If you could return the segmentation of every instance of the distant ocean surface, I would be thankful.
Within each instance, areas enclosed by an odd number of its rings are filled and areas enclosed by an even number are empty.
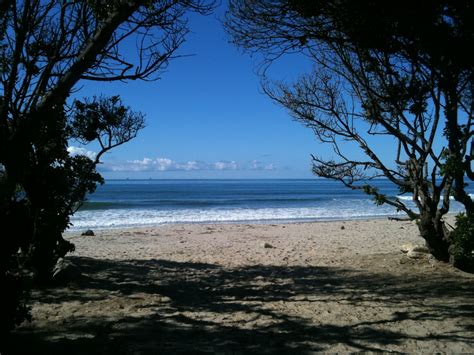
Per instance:
[[[376,206],[371,198],[360,191],[354,191],[346,188],[339,183],[323,179],[271,180],[109,180],[95,192],[72,218],[73,225],[69,230],[96,229],[105,229],[147,226],[175,223],[224,223],[245,222],[260,223],[298,221],[340,220],[390,216],[405,216],[402,212],[397,213],[393,206]],[[372,183],[389,196],[397,196],[400,192],[387,180],[380,179]],[[461,205],[451,200],[451,212],[462,211]],[[398,197],[410,206],[414,206],[408,195]],[[473,197],[474,188],[470,192]]]

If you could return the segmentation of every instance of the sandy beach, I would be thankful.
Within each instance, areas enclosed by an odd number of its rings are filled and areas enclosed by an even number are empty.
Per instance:
[[[106,353],[123,354],[160,353],[269,353],[294,351],[298,353],[370,351],[464,353],[474,353],[474,277],[424,255],[417,259],[409,258],[399,250],[404,243],[423,244],[414,222],[375,219],[331,222],[275,224],[205,224],[171,225],[149,228],[96,231],[96,236],[82,236],[78,233],[70,233],[66,237],[76,245],[76,251],[67,257],[83,274],[68,285],[34,291],[32,302],[33,321],[22,325],[12,334],[12,340],[21,346],[14,348],[20,353],[27,350],[38,353]]]

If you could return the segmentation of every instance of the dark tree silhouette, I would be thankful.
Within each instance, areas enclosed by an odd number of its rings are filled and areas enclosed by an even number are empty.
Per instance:
[[[466,49],[474,45],[474,9],[471,1],[429,1],[425,0],[388,2],[339,0],[329,1],[282,0],[272,1],[231,0],[225,24],[235,44],[248,51],[263,53],[263,88],[269,97],[288,110],[294,118],[313,130],[319,141],[332,145],[334,158],[313,157],[313,170],[316,175],[339,181],[351,189],[361,189],[374,197],[377,204],[388,204],[407,213],[410,218],[417,221],[421,235],[436,258],[464,268],[472,267],[474,204],[465,187],[474,178],[471,163],[473,155],[474,55]],[[266,79],[266,68],[283,54],[301,51],[315,64],[311,73],[301,76],[294,84],[276,83]],[[404,193],[412,194],[415,209],[402,200],[382,194],[369,182],[376,177],[386,177]],[[464,205],[467,214],[459,215],[455,232],[449,232],[442,218],[450,209],[450,196]],[[380,145],[393,146],[393,153],[387,157]]]
[[[0,282],[4,298],[0,305],[0,333],[4,333],[27,317],[27,308],[23,302],[28,274],[41,283],[47,281],[58,259],[73,249],[73,245],[62,238],[63,231],[69,226],[70,216],[82,202],[88,192],[93,192],[97,184],[104,182],[95,169],[105,152],[134,138],[144,124],[142,115],[123,105],[119,97],[102,97],[67,103],[68,98],[81,81],[157,80],[183,41],[187,31],[185,14],[188,10],[206,14],[214,7],[212,1],[190,0],[143,1],[135,0],[81,0],[21,1],[1,0],[0,5],[0,225],[2,229],[0,245]],[[86,144],[96,140],[101,149],[94,160],[81,155],[71,156],[66,149],[72,139]],[[137,53],[131,53],[131,48],[135,48]]]

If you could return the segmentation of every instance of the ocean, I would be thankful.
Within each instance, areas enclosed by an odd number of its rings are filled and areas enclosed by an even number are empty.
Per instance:
[[[404,212],[397,212],[391,205],[376,206],[373,200],[363,192],[351,190],[336,181],[316,179],[220,180],[109,180],[94,193],[90,195],[85,203],[72,217],[70,231],[88,229],[108,229],[147,226],[175,223],[235,223],[240,222],[263,223],[274,223],[294,221],[315,221],[357,219],[390,216],[404,217]],[[381,192],[393,197],[397,196],[410,206],[415,207],[409,195],[400,196],[396,187],[387,180],[381,179],[372,182]],[[452,200],[451,211],[458,212],[462,210],[462,206]],[[474,189],[469,191],[473,197]]]

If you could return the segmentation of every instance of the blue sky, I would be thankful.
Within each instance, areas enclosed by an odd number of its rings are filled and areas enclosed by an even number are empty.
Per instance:
[[[110,95],[119,94],[125,103],[134,109],[145,113],[147,126],[136,139],[106,154],[100,170],[106,178],[308,178],[311,174],[310,154],[327,155],[330,148],[317,142],[310,130],[293,121],[285,110],[277,106],[261,93],[259,78],[255,73],[259,60],[241,52],[231,44],[219,21],[225,11],[221,6],[213,14],[205,17],[192,14],[189,19],[190,34],[178,54],[192,54],[193,56],[175,59],[158,82],[102,83],[86,83],[75,96]],[[275,79],[290,80],[310,68],[309,63],[297,54],[283,59],[272,67],[271,74]]]

